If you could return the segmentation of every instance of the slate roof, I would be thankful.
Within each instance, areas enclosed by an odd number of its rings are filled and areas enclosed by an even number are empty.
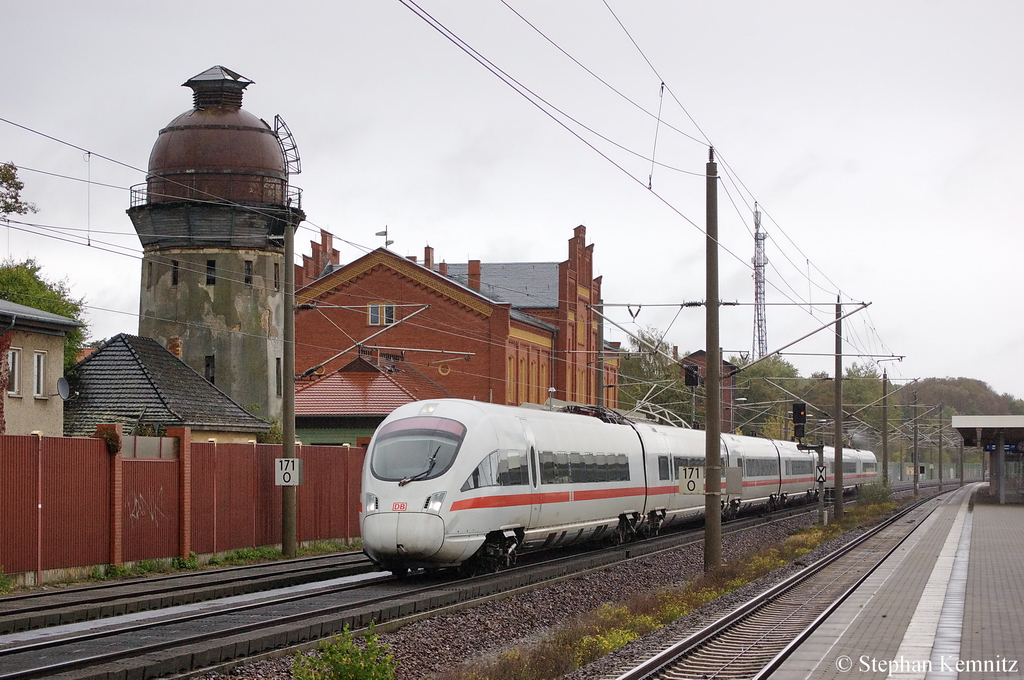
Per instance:
[[[385,362],[382,367],[359,357],[337,371],[296,386],[295,407],[296,416],[384,416],[400,406],[414,401],[452,397],[450,393],[404,362]]]
[[[44,311],[28,306],[0,299],[0,331],[6,329],[14,319],[14,329],[54,335],[63,335],[83,325],[79,322],[64,316]]]
[[[481,282],[480,293],[495,300],[511,303],[514,308],[524,309],[537,308],[558,308],[558,263],[542,262],[526,263],[481,263]],[[464,285],[468,285],[468,263],[454,263],[447,265],[448,276]]]
[[[248,412],[153,339],[121,334],[112,338],[74,367],[69,378],[74,396],[64,403],[65,436],[90,436],[98,423],[122,423],[129,433],[139,423],[181,426],[202,430],[233,432],[264,433],[270,431],[270,424]]]

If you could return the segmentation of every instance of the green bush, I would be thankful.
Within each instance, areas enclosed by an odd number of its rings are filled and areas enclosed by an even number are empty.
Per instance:
[[[296,680],[393,680],[397,663],[389,652],[389,645],[380,644],[372,626],[365,636],[365,645],[361,646],[356,643],[349,628],[345,626],[342,634],[322,643],[317,654],[309,656],[297,654],[293,662],[293,675]]]
[[[172,558],[172,567],[176,569],[194,570],[199,568],[199,563],[195,552],[190,552],[189,558],[187,560],[179,556]]]
[[[0,565],[0,594],[4,594],[10,591],[13,587],[14,583],[14,579],[3,571],[3,565]]]
[[[882,483],[876,483],[862,486],[857,497],[857,505],[876,505],[890,502],[892,499],[892,491],[891,487]]]

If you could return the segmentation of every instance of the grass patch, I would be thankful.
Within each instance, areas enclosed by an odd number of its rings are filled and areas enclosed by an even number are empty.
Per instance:
[[[14,578],[5,573],[1,564],[0,566],[0,594],[5,594],[11,591],[14,585]]]
[[[897,506],[889,500],[883,502],[859,504],[848,509],[843,520],[826,526],[812,526],[795,532],[781,543],[725,564],[716,572],[699,576],[681,587],[640,595],[618,604],[606,604],[597,610],[571,621],[547,639],[531,647],[507,652],[496,660],[481,666],[451,670],[438,675],[439,680],[555,680],[665,625],[722,596],[754,581],[808,553],[815,548],[861,525],[871,523]]]

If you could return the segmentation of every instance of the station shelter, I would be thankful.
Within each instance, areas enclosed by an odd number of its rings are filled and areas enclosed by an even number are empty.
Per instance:
[[[962,436],[965,446],[982,447],[989,455],[989,465],[990,493],[998,499],[998,503],[1005,504],[1008,498],[1012,501],[1019,502],[1024,501],[1024,416],[953,416],[952,425]]]

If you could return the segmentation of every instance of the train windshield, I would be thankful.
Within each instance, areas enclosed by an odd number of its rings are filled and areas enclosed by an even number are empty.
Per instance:
[[[409,482],[434,478],[443,474],[452,465],[466,433],[466,427],[457,421],[443,418],[419,416],[395,421],[386,425],[377,433],[371,454],[371,471],[376,478],[387,481]]]

